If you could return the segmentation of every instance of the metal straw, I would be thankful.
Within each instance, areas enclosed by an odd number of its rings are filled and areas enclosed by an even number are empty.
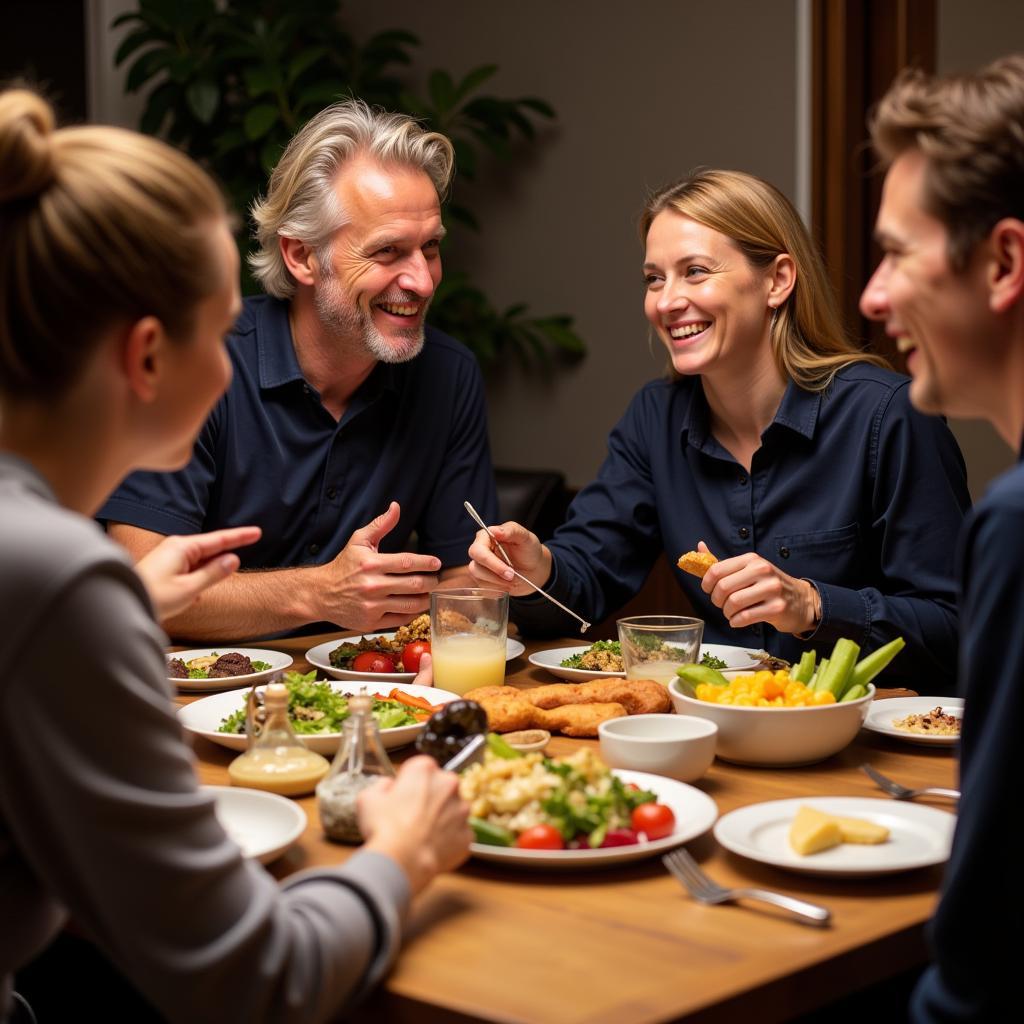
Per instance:
[[[498,541],[469,501],[465,501],[464,506],[471,517],[488,535],[504,560],[512,570],[515,577],[532,587],[535,591],[557,606],[563,611],[581,623],[581,633],[585,633],[592,625],[530,580],[515,570],[511,560]]]

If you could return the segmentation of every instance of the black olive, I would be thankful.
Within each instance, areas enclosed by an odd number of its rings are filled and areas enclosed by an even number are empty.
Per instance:
[[[416,741],[416,751],[432,757],[442,765],[458,752],[475,736],[487,732],[487,716],[483,708],[474,701],[458,700],[449,703],[430,717]]]

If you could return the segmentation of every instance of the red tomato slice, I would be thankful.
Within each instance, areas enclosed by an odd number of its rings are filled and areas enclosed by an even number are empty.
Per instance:
[[[428,641],[418,640],[405,645],[402,652],[401,659],[401,663],[404,671],[414,673],[419,671],[421,655],[430,652],[430,645]]]
[[[394,659],[388,655],[377,652],[367,651],[361,653],[354,658],[352,665],[353,671],[368,672],[396,672]]]
[[[630,828],[618,828],[609,830],[601,844],[601,848],[609,848],[639,844],[639,838],[636,832]]]
[[[562,850],[565,845],[561,834],[553,825],[541,824],[528,829],[521,833],[517,839],[516,846],[523,849],[544,850]]]
[[[640,833],[645,833],[648,839],[659,839],[671,835],[674,830],[675,818],[672,810],[668,806],[656,803],[647,803],[639,806],[632,811],[631,822],[633,829]]]

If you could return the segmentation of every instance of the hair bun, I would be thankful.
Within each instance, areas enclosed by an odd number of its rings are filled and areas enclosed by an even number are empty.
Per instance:
[[[53,181],[55,169],[52,139],[55,122],[52,108],[42,97],[26,89],[13,89],[0,93],[0,202],[36,197]]]

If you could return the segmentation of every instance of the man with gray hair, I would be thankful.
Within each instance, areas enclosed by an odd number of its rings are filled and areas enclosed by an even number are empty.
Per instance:
[[[468,498],[490,522],[498,516],[481,377],[474,357],[464,346],[424,324],[426,312],[441,277],[440,244],[444,231],[439,208],[453,173],[452,143],[403,115],[376,111],[357,99],[334,104],[312,119],[292,140],[272,174],[267,197],[253,205],[259,246],[250,264],[268,294],[249,299],[227,343],[235,372],[231,386],[204,426],[189,465],[179,473],[130,475],[100,512],[112,535],[138,559],[166,535],[196,533],[234,524],[259,524],[263,538],[241,554],[243,571],[205,594],[202,601],[164,625],[172,635],[212,642],[273,634],[323,622],[366,631],[399,626],[427,608],[433,588],[471,582],[463,573],[474,529],[461,504]],[[418,552],[405,551],[415,530]]]

